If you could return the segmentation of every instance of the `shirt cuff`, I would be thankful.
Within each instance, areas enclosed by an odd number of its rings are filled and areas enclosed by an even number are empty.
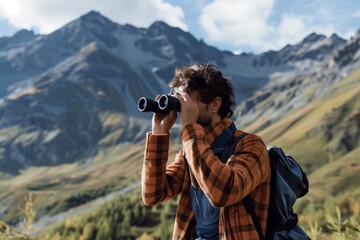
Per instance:
[[[159,159],[163,160],[167,160],[167,159],[169,148],[170,133],[162,134],[157,134],[155,135],[150,132],[148,132],[146,136],[146,156],[145,158],[149,160],[159,160]]]

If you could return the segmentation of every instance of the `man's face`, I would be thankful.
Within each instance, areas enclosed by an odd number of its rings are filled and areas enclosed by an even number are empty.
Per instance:
[[[189,94],[193,100],[194,99],[197,103],[199,111],[199,116],[196,122],[204,127],[210,126],[212,123],[212,119],[209,110],[209,105],[205,103],[204,103],[199,99],[198,92],[194,91]]]
[[[196,122],[204,127],[210,126],[212,124],[212,120],[211,115],[209,109],[209,104],[203,103],[199,98],[198,91],[193,91],[189,93],[188,93],[192,99],[194,99],[197,103],[197,104],[199,111],[199,116]],[[179,87],[175,89],[173,89],[172,94],[174,94],[181,91],[184,92],[184,88],[183,87]]]

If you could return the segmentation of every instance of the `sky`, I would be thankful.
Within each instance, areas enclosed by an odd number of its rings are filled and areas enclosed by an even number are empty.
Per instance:
[[[198,40],[202,39],[205,43],[218,49],[231,51],[235,53],[247,52],[260,53],[270,50],[279,50],[288,44],[296,44],[313,32],[330,36],[334,33],[345,39],[350,39],[360,28],[360,0],[220,0],[87,0],[0,0],[0,37],[11,36],[21,29],[33,30],[36,34],[48,34],[60,28],[69,22],[93,10],[97,11],[111,20],[120,24],[129,24],[139,27],[148,28],[154,21],[163,21],[171,26],[180,28],[190,33]]]

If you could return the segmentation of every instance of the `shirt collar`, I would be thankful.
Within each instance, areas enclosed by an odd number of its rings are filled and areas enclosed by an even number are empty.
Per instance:
[[[230,126],[232,122],[228,117],[224,117],[221,121],[210,126],[205,128],[206,138],[205,136],[205,141],[209,143],[210,147],[212,145],[215,140],[225,129],[226,128]]]

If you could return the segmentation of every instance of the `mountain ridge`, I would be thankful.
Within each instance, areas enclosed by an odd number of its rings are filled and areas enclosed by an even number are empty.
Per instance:
[[[50,165],[83,160],[91,147],[96,155],[97,145],[101,139],[108,139],[111,133],[105,129],[103,116],[118,116],[115,118],[127,120],[111,126],[120,134],[112,136],[111,143],[130,142],[136,143],[149,127],[151,115],[138,112],[136,108],[137,100],[142,96],[150,97],[169,91],[167,83],[172,77],[176,66],[186,65],[196,62],[210,62],[218,65],[225,75],[231,79],[236,95],[236,101],[241,103],[236,109],[235,119],[241,127],[246,127],[261,115],[267,116],[270,111],[272,117],[265,119],[253,130],[258,131],[265,128],[289,111],[304,106],[323,92],[343,75],[351,73],[358,65],[359,59],[353,49],[359,49],[358,36],[347,42],[334,34],[330,37],[313,33],[306,37],[298,44],[286,46],[279,51],[270,51],[259,55],[249,54],[236,55],[226,51],[221,51],[194,38],[190,33],[169,26],[163,22],[155,22],[147,28],[137,28],[128,24],[120,25],[103,16],[99,12],[91,11],[48,35],[36,35],[32,32],[20,31],[13,36],[14,42],[7,46],[14,46],[14,49],[0,49],[0,70],[11,65],[6,74],[1,77],[0,84],[11,92],[4,92],[0,101],[0,132],[9,137],[0,140],[0,165],[12,173],[37,163]],[[48,143],[61,136],[67,136],[62,138],[63,144],[54,145],[49,152],[41,143]],[[272,99],[267,107],[259,111],[255,111],[259,102],[264,102]],[[137,119],[143,119],[148,123],[137,127]],[[64,145],[68,151],[60,150]],[[133,129],[143,129],[139,133]],[[10,54],[13,50],[18,54]],[[42,150],[33,152],[37,148]]]
[[[333,35],[329,37],[314,32],[295,45],[286,45],[278,51],[270,51],[259,54],[235,54],[217,49],[194,37],[189,33],[169,26],[163,22],[156,22],[148,28],[137,28],[128,24],[120,25],[96,12],[90,12],[48,35],[37,35],[32,32],[22,31],[9,38],[0,38],[0,87],[0,113],[0,217],[15,226],[19,221],[20,211],[15,206],[24,206],[24,197],[29,191],[33,194],[39,222],[52,218],[58,223],[71,212],[90,205],[92,200],[110,196],[139,181],[141,171],[145,133],[151,129],[151,113],[141,113],[136,109],[139,96],[152,97],[170,90],[166,83],[171,79],[176,66],[188,65],[194,62],[208,62],[216,64],[231,81],[234,87],[237,104],[232,119],[239,129],[260,135],[267,145],[279,145],[300,163],[310,179],[310,193],[299,201],[302,222],[309,220],[306,211],[313,221],[324,215],[323,206],[329,203],[341,204],[345,201],[350,205],[358,202],[360,192],[357,184],[359,164],[359,129],[360,31],[348,41]],[[169,155],[170,163],[181,148],[180,129],[176,124],[171,131],[171,141]]]

